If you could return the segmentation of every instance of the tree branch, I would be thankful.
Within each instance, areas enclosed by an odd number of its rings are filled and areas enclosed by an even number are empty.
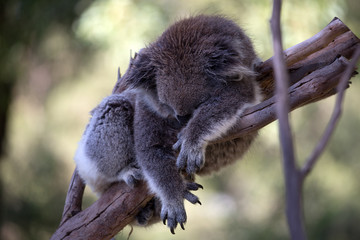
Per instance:
[[[60,226],[70,218],[80,212],[82,207],[82,197],[84,192],[85,186],[85,185],[82,180],[78,174],[77,170],[76,168],[72,176],[66,198]]]
[[[274,60],[274,70],[276,86],[276,114],[278,118],[279,126],[279,135],[283,158],[283,168],[285,179],[286,209],[286,215],[291,237],[294,240],[306,240],[306,235],[304,225],[302,210],[301,193],[302,195],[302,183],[300,175],[296,165],[296,161],[294,151],[293,140],[288,115],[290,111],[288,90],[289,80],[289,76],[286,67],[283,55],[282,38],[281,30],[280,26],[281,0],[274,0],[273,5],[273,11],[270,23],[273,38]]]
[[[284,51],[285,61],[290,72],[290,84],[289,93],[291,110],[327,97],[336,93],[336,87],[342,74],[349,63],[346,58],[350,58],[354,52],[356,47],[360,45],[359,39],[338,19],[334,19],[327,27],[313,37]],[[140,207],[154,196],[149,193],[145,183],[141,183],[138,187],[131,189],[123,183],[118,183],[111,186],[104,195],[88,208],[74,215],[82,206],[73,202],[79,202],[79,197],[68,196],[64,209],[63,219],[59,227],[51,239],[109,239],[115,235],[125,226],[130,223]],[[266,100],[260,104],[246,110],[235,127],[220,139],[215,140],[218,142],[236,138],[247,133],[258,130],[276,119],[275,108],[273,70],[272,71],[273,57],[259,66],[259,75],[258,80],[265,95]],[[78,175],[74,174],[69,190],[69,194],[77,194],[82,197],[81,186],[82,182],[77,180]],[[124,87],[117,83],[113,92],[120,92]]]
[[[154,196],[148,193],[149,192],[146,185],[144,182],[140,183],[136,188],[130,189],[124,182],[120,182],[113,185],[93,204],[88,208],[80,212],[66,221],[63,220],[61,225],[53,235],[51,239],[53,240],[66,239],[70,240],[79,239],[85,239],[89,240],[94,239],[110,239],[120,231],[127,225],[130,224],[140,208],[145,206],[145,204]]]

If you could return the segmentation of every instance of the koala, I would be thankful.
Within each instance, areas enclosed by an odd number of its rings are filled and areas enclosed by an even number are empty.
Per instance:
[[[253,133],[226,142],[212,143],[234,126],[244,110],[261,102],[262,98],[256,79],[254,67],[259,61],[250,40],[234,22],[223,17],[199,15],[178,21],[167,29],[157,40],[141,50],[131,62],[127,71],[115,86],[124,91],[119,94],[114,93],[93,110],[93,115],[80,143],[75,157],[80,175],[96,191],[103,189],[111,182],[123,180],[132,187],[137,180],[144,179],[156,197],[137,215],[137,221],[141,224],[147,224],[159,218],[169,227],[172,233],[178,224],[183,228],[187,218],[184,206],[184,198],[193,204],[200,203],[198,197],[191,192],[203,187],[195,182],[195,175],[204,175],[213,173],[241,158],[258,133]]]

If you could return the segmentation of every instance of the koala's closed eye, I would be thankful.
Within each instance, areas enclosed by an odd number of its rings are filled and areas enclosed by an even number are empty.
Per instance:
[[[190,119],[192,115],[193,114],[188,114],[183,116],[177,115],[176,114],[176,118],[180,123],[181,125],[185,126]]]

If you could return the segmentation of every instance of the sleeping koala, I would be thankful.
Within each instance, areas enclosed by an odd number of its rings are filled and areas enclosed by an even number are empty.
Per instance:
[[[94,110],[93,116],[83,136],[76,159],[80,175],[88,184],[124,180],[130,185],[142,178],[146,180],[151,190],[157,198],[139,214],[138,221],[143,224],[151,220],[151,216],[159,214],[165,224],[165,221],[173,234],[178,223],[183,228],[186,221],[186,213],[184,207],[184,198],[193,203],[199,203],[199,199],[188,191],[196,190],[201,186],[193,182],[195,174],[204,175],[216,171],[240,158],[246,151],[257,134],[253,133],[227,142],[210,143],[225,134],[236,122],[246,108],[261,103],[261,94],[255,79],[254,65],[258,60],[250,40],[236,24],[222,17],[201,15],[182,20],[169,27],[156,41],[140,51],[125,74],[118,83],[120,89],[127,89],[120,94],[115,94],[109,97]],[[121,102],[127,100],[129,107],[112,103],[111,98],[116,98]],[[91,183],[94,172],[103,174],[102,177]]]

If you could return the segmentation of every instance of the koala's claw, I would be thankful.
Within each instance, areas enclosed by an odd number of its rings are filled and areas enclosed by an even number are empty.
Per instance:
[[[180,223],[181,228],[184,230],[185,230],[185,228],[183,223]]]
[[[193,194],[188,191],[186,191],[184,195],[184,198],[193,204],[199,203],[198,204],[202,205],[199,199],[196,195]]]
[[[202,185],[194,182],[188,182],[187,184],[186,182],[187,190],[195,191],[199,189],[199,188],[204,189]]]

